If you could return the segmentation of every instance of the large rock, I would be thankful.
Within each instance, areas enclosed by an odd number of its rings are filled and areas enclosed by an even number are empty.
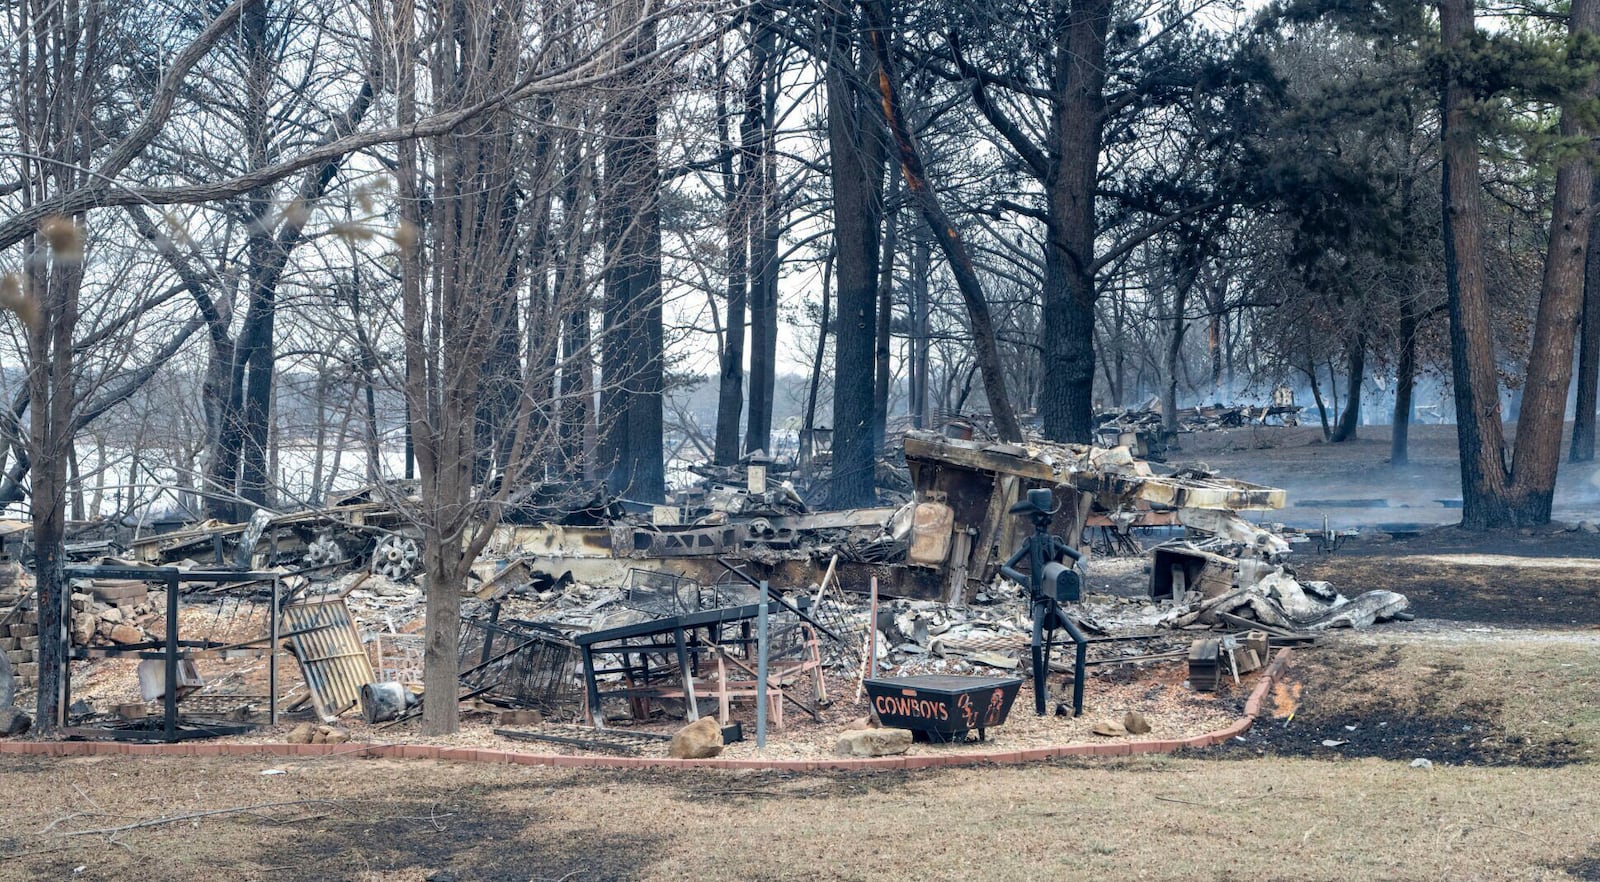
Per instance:
[[[94,637],[100,620],[93,612],[78,612],[73,615],[72,624],[72,638],[75,645],[82,646],[87,645]]]
[[[116,644],[132,644],[144,642],[146,638],[144,633],[138,628],[130,625],[118,624],[113,627],[109,635],[110,639]]]
[[[309,722],[305,722],[298,725],[287,734],[285,738],[286,743],[293,744],[311,744],[316,731],[316,726]]]
[[[698,759],[718,756],[722,751],[724,746],[721,727],[715,717],[703,717],[679,730],[672,738],[669,744],[668,751],[670,757],[680,759]]]
[[[835,753],[843,756],[872,757],[901,754],[906,752],[912,744],[913,736],[911,730],[899,728],[870,728],[843,732],[835,746]]]
[[[1091,730],[1093,734],[1105,737],[1120,737],[1128,734],[1128,729],[1120,722],[1113,720],[1100,720],[1095,723]]]
[[[0,710],[0,737],[8,737],[23,734],[31,727],[32,720],[26,713],[15,707],[7,707]]]
[[[1121,723],[1128,733],[1139,735],[1147,734],[1153,729],[1142,712],[1135,710],[1129,710]]]

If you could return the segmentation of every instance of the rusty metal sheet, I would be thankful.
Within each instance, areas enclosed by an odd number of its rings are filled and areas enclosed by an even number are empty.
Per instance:
[[[372,665],[348,608],[341,598],[294,603],[283,610],[283,625],[291,635],[291,647],[298,661],[317,713],[326,723],[358,704],[361,687],[376,680]]]

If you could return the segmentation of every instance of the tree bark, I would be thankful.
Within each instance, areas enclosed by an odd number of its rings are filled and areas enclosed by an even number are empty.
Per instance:
[[[1572,369],[1579,314],[1584,298],[1584,278],[1593,207],[1589,204],[1594,180],[1593,130],[1587,123],[1588,105],[1600,91],[1600,73],[1591,72],[1589,82],[1563,107],[1559,130],[1562,138],[1586,145],[1586,149],[1558,166],[1544,275],[1520,407],[1513,459],[1512,505],[1518,524],[1541,525],[1550,522]],[[1570,30],[1574,39],[1600,35],[1600,0],[1572,0]]]
[[[760,71],[761,119],[758,156],[749,181],[751,216],[751,317],[749,395],[750,402],[744,449],[770,451],[775,390],[778,311],[779,246],[780,224],[777,184],[775,177],[775,140],[777,88],[774,57],[775,32],[769,23],[771,12],[763,2],[751,6],[756,34],[755,54]]]
[[[803,424],[801,453],[803,462],[809,463],[815,454],[815,416],[828,335],[828,328],[830,321],[831,289],[834,261],[834,256],[831,250],[824,260],[822,280],[822,296],[817,345],[814,353]]]
[[[1585,269],[1574,427],[1569,455],[1571,462],[1591,462],[1595,458],[1596,414],[1600,389],[1600,226],[1591,220]],[[1591,204],[1600,204],[1600,182],[1591,192]]]
[[[874,448],[880,450],[884,449],[887,429],[891,375],[893,296],[893,277],[897,243],[897,226],[895,196],[900,188],[892,183],[887,201],[880,265],[879,296],[877,315],[873,407]]]
[[[1408,447],[1416,369],[1417,335],[1418,320],[1415,307],[1409,297],[1401,300],[1399,325],[1400,349],[1397,368],[1395,400],[1392,425],[1390,462],[1393,467],[1407,464],[1409,455]]]
[[[645,503],[664,500],[663,429],[663,335],[660,279],[659,174],[657,150],[658,97],[640,69],[626,74],[607,113],[605,208],[606,246],[611,257],[605,273],[606,302],[602,343],[601,455],[611,491]],[[620,62],[627,65],[654,52],[655,28],[647,25],[621,49]],[[631,0],[612,9],[612,27],[622,29],[628,16],[643,16],[640,0]]]
[[[930,248],[925,238],[918,237],[911,250],[910,289],[912,329],[911,386],[911,411],[913,427],[920,429],[930,428],[932,421],[928,412],[929,398],[930,336],[931,332],[928,278],[931,264]]]
[[[1463,499],[1462,526],[1473,530],[1511,526],[1516,521],[1506,495],[1508,476],[1503,453],[1504,440],[1499,407],[1497,374],[1493,350],[1493,326],[1486,289],[1484,261],[1482,192],[1477,135],[1471,123],[1475,103],[1471,90],[1458,73],[1445,72],[1441,93],[1441,137],[1443,144],[1443,222],[1453,381]],[[1473,0],[1438,0],[1443,48],[1461,66],[1479,39],[1475,28]]]
[[[1331,444],[1357,440],[1361,409],[1361,399],[1365,373],[1366,342],[1363,334],[1355,334],[1349,346],[1347,369],[1347,392],[1345,405],[1330,439]]]
[[[1188,269],[1180,270],[1180,280],[1175,287],[1174,293],[1172,322],[1165,357],[1165,382],[1162,389],[1162,431],[1171,448],[1177,448],[1178,429],[1177,412],[1177,391],[1183,339],[1187,328],[1186,315],[1188,294],[1192,286]]]
[[[855,20],[844,0],[825,0],[824,16],[831,38],[825,70],[837,281],[838,333],[836,338],[833,404],[833,461],[828,498],[832,507],[844,509],[869,505],[875,501],[875,454],[871,428],[883,180],[886,148],[870,99],[866,80],[876,75],[871,53],[859,50]]]
[[[731,465],[739,460],[741,419],[745,400],[744,381],[750,218],[746,184],[754,170],[760,126],[760,77],[753,52],[752,61],[743,90],[737,169],[731,140],[724,137],[723,179],[726,238],[726,307],[719,379],[719,396],[713,460],[720,465]],[[725,136],[727,127],[725,114],[719,116],[719,129]]]
[[[1104,127],[1107,35],[1112,12],[1111,0],[1055,0],[1054,7],[1062,21],[1056,46],[1054,104],[1046,186],[1049,207],[1040,341],[1044,356],[1045,374],[1052,379],[1042,386],[1039,405],[1044,434],[1054,440],[1088,443],[1093,429],[1094,336],[1096,292],[1094,275],[1096,226],[1095,196]]]

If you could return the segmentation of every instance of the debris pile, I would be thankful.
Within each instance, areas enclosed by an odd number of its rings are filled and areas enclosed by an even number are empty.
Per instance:
[[[1151,550],[1150,596],[1173,599],[1178,604],[1163,622],[1178,629],[1197,625],[1229,628],[1252,621],[1289,632],[1316,631],[1334,628],[1363,628],[1382,621],[1410,618],[1408,598],[1392,591],[1370,590],[1351,600],[1325,581],[1299,581],[1285,561],[1291,546],[1282,535],[1225,512],[1180,510],[1179,519],[1194,537],[1165,543]]]

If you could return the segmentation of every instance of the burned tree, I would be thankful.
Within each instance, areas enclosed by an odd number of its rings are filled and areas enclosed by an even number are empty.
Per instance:
[[[606,115],[604,186],[605,242],[610,254],[605,279],[604,333],[601,343],[602,388],[600,406],[601,441],[599,455],[611,489],[643,501],[660,502],[665,496],[662,409],[664,343],[661,305],[660,178],[657,156],[658,100],[646,61],[656,53],[657,33],[640,0],[627,0],[608,11],[607,30],[620,42],[615,62],[621,74]]]

